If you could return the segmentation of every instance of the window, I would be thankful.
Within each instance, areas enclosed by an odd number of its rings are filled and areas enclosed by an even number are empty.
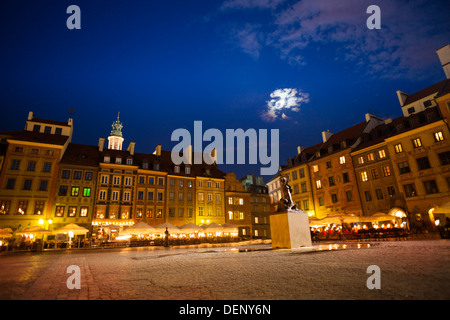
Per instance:
[[[163,201],[163,193],[159,192],[158,191],[157,197],[157,201]]]
[[[439,142],[444,140],[443,134],[442,131],[441,131],[434,133],[434,138],[436,142]]]
[[[33,132],[40,132],[40,130],[41,126],[40,125],[36,125],[36,123],[33,127]]]
[[[403,152],[402,144],[400,143],[395,145],[394,144],[394,149],[396,153],[400,153]]]
[[[232,197],[228,197],[228,204],[232,205],[233,203],[233,198]]]
[[[149,177],[148,180],[148,184],[153,185],[154,185],[154,177]]]
[[[45,162],[43,168],[43,172],[50,172],[51,168],[51,164],[53,163],[49,162]]]
[[[367,155],[368,161],[374,161],[375,160],[374,155],[373,153],[370,153]]]
[[[317,189],[321,189],[322,187],[321,180],[316,180],[316,187]]]
[[[79,194],[79,189],[81,188],[77,187],[72,187],[71,190],[71,196],[78,196]]]
[[[321,196],[318,197],[319,202],[319,206],[323,206],[324,204],[324,198]]]
[[[55,215],[57,217],[62,217],[64,216],[64,212],[65,208],[64,206],[56,206]]]
[[[85,187],[83,190],[83,197],[90,197],[91,193],[91,188],[89,187]]]
[[[191,208],[187,208],[187,218],[191,218],[193,213],[193,209]]]
[[[185,172],[186,174],[190,174],[190,167],[188,166],[185,167]]]
[[[450,151],[446,151],[448,152],[440,153],[438,154],[441,164],[442,165],[446,165],[450,164]]]
[[[137,194],[137,200],[143,200],[144,198],[144,191],[138,191]],[[170,199],[170,200],[174,200],[172,199],[174,198]]]
[[[174,179],[170,179],[169,181],[169,185],[171,186],[175,186],[175,180]]]
[[[184,201],[184,193],[183,192],[179,192],[178,195],[178,201]]]
[[[17,170],[19,169],[20,161],[21,160],[12,160],[10,168],[10,170]]]
[[[47,190],[48,182],[47,180],[41,180],[40,183],[39,187],[39,191],[45,191]]]
[[[131,186],[132,182],[132,178],[130,177],[125,177],[124,180],[124,185],[127,186]],[[142,177],[144,180],[141,182],[139,183],[145,183],[145,177]]]
[[[80,217],[87,217],[88,215],[88,207],[86,207],[84,206],[80,208]]]
[[[411,114],[415,112],[415,108],[413,107],[411,107],[407,109],[409,115],[410,114]]]
[[[127,201],[126,202],[130,201],[130,192],[124,192],[123,197],[123,201]],[[153,196],[153,193],[152,194]]]
[[[391,196],[392,196],[396,194],[395,187],[393,186],[389,186],[387,187],[387,191],[390,197]]]
[[[93,177],[93,173],[91,172],[86,172],[85,175],[85,180],[91,181]]]
[[[62,128],[55,128],[55,135],[61,135],[62,133]]]
[[[203,201],[204,200],[203,193],[198,193],[198,201]]]
[[[343,173],[343,181],[344,183],[348,183],[350,180],[349,181],[349,176],[348,172],[344,172],[346,173]]]
[[[37,201],[35,202],[34,215],[41,215],[43,212],[45,201]]]
[[[378,170],[375,168],[373,169],[371,169],[371,175],[372,179],[377,179],[379,178],[378,174]]]
[[[101,184],[108,184],[108,176],[104,175],[102,175],[101,178]]]
[[[198,207],[199,212],[199,216],[203,216],[203,207],[201,206]]]
[[[220,194],[216,194],[216,202],[220,202],[221,200],[221,195]]]
[[[331,162],[332,161],[327,161],[326,163],[326,167],[329,168],[331,168],[332,167]]]
[[[7,181],[6,185],[6,189],[14,189],[15,183],[15,179],[13,178],[9,178]]]
[[[114,176],[113,179],[113,184],[116,185],[120,185],[121,181],[121,177],[119,176]]]
[[[297,180],[298,179],[297,172],[298,171],[294,171],[293,170],[292,175],[293,180]]]
[[[6,201],[4,200],[0,202],[0,214],[4,215],[5,214],[9,214],[10,210],[11,201]]]
[[[82,175],[82,172],[80,171],[74,171],[73,178],[73,179],[78,180],[80,180]]]
[[[184,187],[184,181],[180,179],[179,182],[179,187],[182,188]]]
[[[299,169],[299,176],[300,178],[304,178],[305,177],[305,173],[304,168],[300,168],[302,169]]]
[[[116,161],[115,163],[118,164],[122,164],[122,160],[119,156],[118,158],[117,156]]]
[[[212,195],[213,194],[209,193],[207,195],[207,201],[211,202],[212,200]]]
[[[239,205],[244,205],[244,199],[243,198],[239,198]]]
[[[364,164],[364,159],[362,156],[358,158],[358,164]]]
[[[146,217],[147,218],[153,218],[153,208],[147,208]]]
[[[416,192],[414,184],[408,184],[404,185],[405,196],[407,197],[411,197],[416,196]]]
[[[27,171],[35,171],[36,162],[34,161],[29,161],[28,164]]]
[[[162,178],[158,178],[158,185],[164,185],[164,179]]]
[[[228,211],[229,220],[233,220],[233,212],[232,211]]]
[[[184,208],[178,208],[178,218],[182,218],[184,215]]]
[[[425,189],[426,194],[431,194],[438,193],[438,189],[435,180],[428,180],[430,181],[425,181],[423,182]]]
[[[44,133],[49,134],[51,134],[51,127],[49,126],[45,126],[44,131]]]
[[[64,179],[69,179],[70,177],[70,170],[62,170],[61,178]]]
[[[187,201],[192,201],[192,193],[187,193]]]
[[[212,184],[211,185],[211,181],[208,181],[207,183],[207,187],[210,188],[211,188]]]
[[[133,159],[132,158],[128,158],[126,161],[127,166],[128,165],[132,165],[133,163]]]
[[[66,196],[67,194],[68,186],[62,185],[59,188],[59,190],[58,195],[61,196]]]
[[[304,210],[309,210],[309,200],[303,200],[303,205],[304,209],[303,207]]]
[[[153,201],[154,199],[154,195],[153,191],[149,191],[147,195],[147,200],[149,201]]]
[[[198,181],[198,185],[199,187],[203,187],[203,181]]]
[[[333,193],[334,194],[331,194],[332,203],[337,203],[338,201],[338,199],[337,194]]]
[[[318,172],[319,170],[318,165],[313,165],[312,168],[313,168],[313,172]]]
[[[383,176],[386,177],[391,175],[390,167],[388,166],[383,166],[382,168]]]
[[[175,165],[174,167],[174,171],[175,173],[179,173],[180,171],[180,166],[179,165]]]
[[[431,100],[427,100],[423,102],[424,107],[426,108],[431,106],[432,104]]]
[[[220,183],[218,182],[216,182],[215,185],[216,188],[220,188]]]
[[[372,201],[371,193],[368,189],[367,191],[364,191],[365,198],[366,202]]]
[[[99,200],[103,201],[106,200],[106,191],[104,190],[100,190],[99,195]]]
[[[348,202],[352,201],[353,199],[352,195],[352,191],[346,191],[346,198]]]
[[[422,146],[422,143],[420,138],[417,138],[413,139],[413,144],[414,148],[417,148]]]
[[[340,164],[345,164],[346,162],[345,156],[341,156],[339,162],[340,160]]]
[[[77,208],[76,206],[69,206],[68,209],[68,217],[74,217],[76,216]]]
[[[429,162],[428,157],[424,157],[416,159],[418,166],[419,170],[423,170],[427,169],[431,167]]]
[[[23,190],[31,190],[32,181],[31,179],[28,179],[24,180]]]
[[[377,200],[381,200],[385,198],[384,197],[383,194],[382,189],[378,188],[379,189],[375,189],[375,193],[376,193]]]
[[[28,205],[28,201],[24,200],[19,200],[16,214],[21,215],[25,215],[27,210]]]
[[[188,188],[192,188],[193,184],[191,180],[188,180],[187,183]]]
[[[398,165],[400,173],[401,174],[409,173],[410,171],[409,163],[407,161],[403,161],[405,162],[398,163]]]
[[[172,201],[174,200],[175,196],[174,192],[169,192],[169,200]]]
[[[368,181],[368,178],[367,171],[362,171],[360,174],[361,178],[361,181]]]
[[[14,152],[21,153],[23,152],[23,147],[19,147],[17,146],[14,148]]]
[[[386,157],[386,153],[385,150],[379,150],[378,153],[379,158],[382,159]]]
[[[113,191],[112,193],[112,197],[111,200],[114,201],[118,201],[119,197],[119,192],[117,191]]]
[[[331,186],[335,186],[334,176],[328,178],[329,182],[330,187]]]
[[[162,214],[163,210],[162,208],[157,208],[156,211],[156,218],[162,218]]]
[[[301,191],[302,193],[307,192],[307,186],[306,182],[302,182],[301,185]]]

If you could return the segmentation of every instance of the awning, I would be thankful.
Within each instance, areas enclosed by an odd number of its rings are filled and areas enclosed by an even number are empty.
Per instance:
[[[54,234],[67,234],[70,232],[71,232],[75,235],[85,234],[89,232],[89,230],[83,227],[79,226],[75,224],[69,224],[65,226],[54,230],[53,231]]]
[[[151,234],[155,233],[155,228],[143,222],[140,222],[120,232],[121,235],[142,235]]]

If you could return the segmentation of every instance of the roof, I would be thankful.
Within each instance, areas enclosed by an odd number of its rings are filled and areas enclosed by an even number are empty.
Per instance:
[[[67,122],[54,120],[43,119],[39,118],[34,118],[34,116],[31,120],[27,120],[27,121],[43,123],[48,124],[63,126],[70,127],[70,126]]]
[[[449,93],[450,93],[450,79],[447,79],[447,80],[444,84],[443,86],[438,93],[436,97],[440,97],[445,95]]]
[[[435,93],[438,93],[443,87],[443,86],[447,84],[448,80],[446,79],[428,87],[421,90],[413,94],[407,96],[407,97],[403,106],[405,106],[412,103],[416,101],[424,98]]]
[[[46,144],[57,145],[61,145],[61,146],[65,144],[69,138],[68,136],[44,133],[29,131],[20,131],[10,134],[9,140],[15,140]]]
[[[80,144],[70,143],[68,146],[60,163],[63,164],[77,165],[95,167],[99,165],[100,159],[101,154],[97,146],[84,145]]]

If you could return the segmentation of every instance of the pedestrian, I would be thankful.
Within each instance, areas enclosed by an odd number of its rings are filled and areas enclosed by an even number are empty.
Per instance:
[[[169,234],[170,234],[167,227],[166,228],[165,234],[164,247],[168,247],[169,245]]]

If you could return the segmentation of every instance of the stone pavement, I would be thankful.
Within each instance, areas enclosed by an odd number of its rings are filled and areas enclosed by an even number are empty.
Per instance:
[[[386,241],[363,243],[359,249],[355,244],[339,250],[326,250],[329,245],[322,245],[319,252],[319,244],[314,244],[314,251],[302,249],[284,250],[271,250],[270,244],[246,245],[239,252],[238,247],[188,248],[137,248],[82,250],[34,253],[14,253],[0,255],[0,299],[7,300],[113,300],[117,299],[130,300],[216,300],[266,300],[283,299],[287,300],[356,299],[368,300],[379,299],[395,300],[416,299],[450,299],[450,240],[410,240],[404,241]],[[371,264],[380,267],[380,279],[381,289],[367,289],[366,282],[370,275],[366,270]],[[81,289],[67,289],[67,280],[71,275],[66,272],[69,265],[77,265],[80,269]]]

